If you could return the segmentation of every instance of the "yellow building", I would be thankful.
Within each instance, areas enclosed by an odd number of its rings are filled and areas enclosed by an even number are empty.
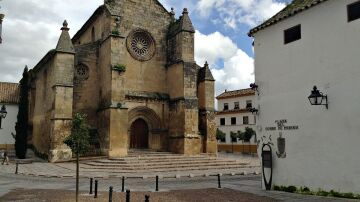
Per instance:
[[[168,12],[157,0],[105,0],[104,5],[100,6],[77,33],[70,40],[68,24],[64,22],[61,35],[55,50],[51,50],[31,71],[30,118],[32,144],[38,153],[48,155],[50,162],[70,159],[72,155],[71,150],[63,144],[64,138],[70,134],[71,121],[74,113],[86,113],[91,126],[92,148],[93,152],[107,155],[111,158],[126,156],[129,149],[150,149],[190,155],[204,152],[216,154],[217,148],[215,133],[214,94],[214,79],[207,64],[201,67],[194,60],[194,36],[195,30],[185,8],[179,19],[175,19],[174,11]]]

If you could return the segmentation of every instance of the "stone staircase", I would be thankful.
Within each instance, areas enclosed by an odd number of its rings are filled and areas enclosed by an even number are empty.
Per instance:
[[[128,156],[123,158],[111,159],[104,158],[81,161],[80,168],[86,172],[107,172],[115,174],[120,173],[157,173],[201,171],[217,171],[233,169],[249,168],[250,167],[249,163],[239,161],[231,159],[219,158],[207,154],[203,154],[192,156],[186,156],[179,154],[175,154],[168,152],[158,152],[147,150],[134,150],[129,152]]]

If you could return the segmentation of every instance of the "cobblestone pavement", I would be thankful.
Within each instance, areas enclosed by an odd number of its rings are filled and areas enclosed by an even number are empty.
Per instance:
[[[282,201],[296,201],[300,202],[307,201],[323,202],[334,201],[355,201],[353,200],[346,200],[334,198],[310,196],[272,191],[263,191],[260,186],[261,176],[249,175],[246,176],[223,176],[221,179],[221,183],[222,187],[256,195],[257,196],[263,196]],[[37,189],[60,190],[75,190],[75,180],[70,178],[52,178],[42,177],[26,176],[11,174],[0,173],[0,198],[14,189]],[[161,192],[166,192],[172,190],[206,189],[218,187],[217,177],[211,176],[207,177],[196,177],[192,178],[188,177],[159,179],[159,188]],[[125,189],[129,189],[133,192],[154,192],[155,188],[155,180],[151,178],[145,179],[135,178],[131,178],[125,180]],[[105,192],[109,190],[109,186],[113,186],[115,192],[121,192],[121,180],[117,178],[110,178],[108,179],[99,179],[99,191]],[[81,178],[80,181],[80,190],[86,193],[89,189],[89,179]]]

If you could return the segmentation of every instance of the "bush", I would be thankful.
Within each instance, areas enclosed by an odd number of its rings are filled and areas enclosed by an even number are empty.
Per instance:
[[[126,70],[126,66],[122,64],[115,64],[117,65],[113,65],[112,68],[114,70],[121,72],[125,72]]]
[[[120,32],[118,30],[114,30],[110,33],[113,35],[120,36]]]

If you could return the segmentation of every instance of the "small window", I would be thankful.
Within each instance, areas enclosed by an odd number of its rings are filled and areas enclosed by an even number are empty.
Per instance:
[[[92,36],[92,42],[95,42],[95,29],[96,28],[92,27],[91,38]]]
[[[231,120],[231,125],[236,125],[236,117],[232,117]]]
[[[248,116],[244,116],[243,119],[243,123],[244,125],[248,125],[249,123],[249,117]]]
[[[234,102],[234,109],[239,109],[239,102]]]
[[[229,110],[229,106],[228,103],[224,103],[224,111],[227,110]]]
[[[356,2],[351,4],[347,6],[348,18],[348,22],[350,22],[356,20],[360,18],[360,1],[358,1]]]
[[[247,100],[246,103],[246,108],[252,108],[252,101],[251,100]]]
[[[220,125],[225,125],[225,118],[221,118],[220,121]]]
[[[301,25],[296,25],[298,26],[295,26],[284,31],[284,43],[287,44],[297,40],[301,39]]]

